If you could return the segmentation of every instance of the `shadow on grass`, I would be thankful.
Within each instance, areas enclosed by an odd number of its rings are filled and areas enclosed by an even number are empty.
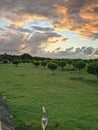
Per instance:
[[[33,122],[27,123],[21,121],[18,125],[19,126],[15,127],[15,130],[42,130],[41,124],[37,123],[31,123]],[[58,130],[59,128],[59,123],[57,122],[51,125],[52,126],[48,125],[47,127],[47,130]]]

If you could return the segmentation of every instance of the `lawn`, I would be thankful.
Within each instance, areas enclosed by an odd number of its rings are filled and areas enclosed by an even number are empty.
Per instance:
[[[37,68],[35,67],[31,64],[21,64],[17,66],[10,64],[0,64],[0,93],[6,97],[5,101],[8,105],[13,116],[13,120],[16,130],[42,130],[41,127],[41,122],[42,106],[45,106],[49,120],[48,125],[46,130],[98,130],[98,79],[93,75],[88,74],[85,70],[81,71],[80,75],[79,73],[79,72],[75,70],[76,71],[61,71],[60,68],[55,72],[55,76],[52,76],[50,70],[41,66]],[[84,78],[81,80],[74,80],[70,79],[71,77],[75,77],[81,75]]]

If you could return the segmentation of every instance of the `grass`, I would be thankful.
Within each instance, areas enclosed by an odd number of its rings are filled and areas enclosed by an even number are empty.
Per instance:
[[[36,68],[31,64],[21,64],[17,67],[11,64],[7,65],[1,64],[0,67],[0,93],[4,95],[6,98],[6,102],[8,105],[10,109],[13,116],[14,125],[16,129],[16,130],[20,130],[20,128],[24,130],[41,130],[41,123],[40,123],[42,111],[41,107],[45,105],[47,113],[49,120],[47,130],[98,130],[98,79],[93,75],[88,74],[84,69],[81,73],[83,79],[81,80],[71,80],[70,78],[75,76],[79,76],[79,75],[78,71],[63,71],[63,72],[59,69],[55,72],[55,76],[51,76],[51,71],[46,68],[40,67]]]

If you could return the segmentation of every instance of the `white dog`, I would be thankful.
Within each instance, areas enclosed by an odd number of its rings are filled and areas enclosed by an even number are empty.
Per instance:
[[[43,114],[42,115],[41,121],[42,129],[45,130],[46,126],[47,126],[48,120],[46,113],[45,107],[42,107]]]

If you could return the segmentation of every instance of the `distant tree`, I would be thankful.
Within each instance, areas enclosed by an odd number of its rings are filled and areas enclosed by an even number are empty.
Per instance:
[[[9,61],[6,59],[4,59],[3,62],[5,64],[7,64]]]
[[[21,62],[19,60],[15,60],[14,59],[13,64],[17,65]]]
[[[21,59],[26,59],[24,60],[32,59],[32,56],[26,53],[22,55],[21,54]]]
[[[34,60],[31,60],[32,65],[34,62]]]
[[[98,62],[95,63],[92,63],[88,64],[87,69],[88,73],[96,75],[98,79]]]
[[[80,60],[73,62],[73,66],[78,69],[79,69],[79,71],[84,68],[85,68],[86,64],[84,61]]]
[[[56,64],[58,64],[58,60],[56,59],[52,60],[50,61]]]
[[[72,64],[72,60],[70,59],[66,61],[68,62],[67,63],[70,65]]]
[[[48,67],[51,71],[52,69],[52,75],[54,75],[54,72],[57,68],[57,64],[53,62],[49,62],[51,63],[48,63]]]
[[[37,68],[40,64],[40,62],[38,61],[34,61],[33,63]]]
[[[41,61],[41,65],[45,67],[47,65],[47,61],[43,60],[45,61]]]
[[[58,64],[61,68],[63,72],[65,65],[66,67],[66,62],[63,60],[62,60],[58,62]]]

